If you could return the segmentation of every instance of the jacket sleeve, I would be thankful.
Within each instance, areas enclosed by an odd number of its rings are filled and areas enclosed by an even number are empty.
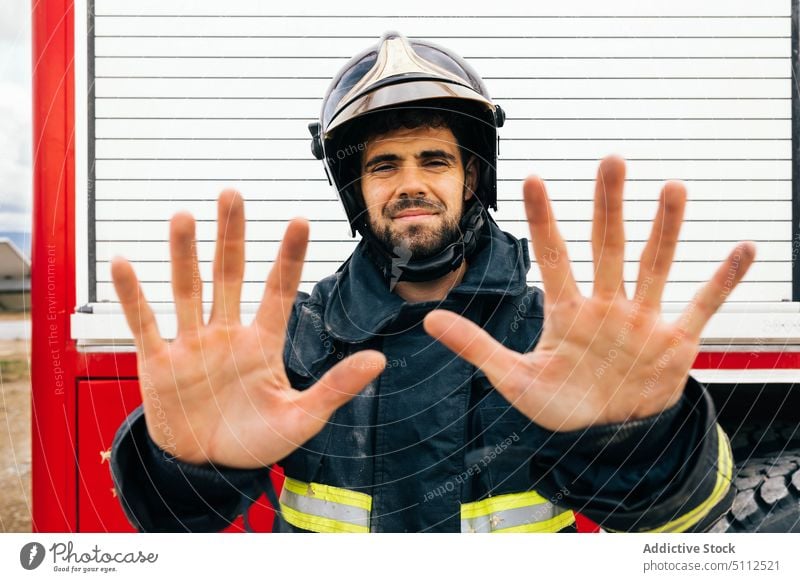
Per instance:
[[[705,531],[730,508],[736,491],[731,485],[733,462],[728,437],[716,422],[713,402],[704,387],[690,376],[685,391],[678,403],[660,414],[632,422],[600,426],[580,431],[556,433],[542,430],[544,443],[531,464],[531,476],[537,490],[595,521],[607,531],[662,532]]]
[[[112,446],[111,469],[116,492],[127,518],[136,529],[143,532],[212,532],[222,530],[251,505],[267,487],[271,487],[269,468],[248,470],[225,468],[209,464],[198,465],[182,462],[157,446],[148,434],[142,406],[130,414],[118,429]]]

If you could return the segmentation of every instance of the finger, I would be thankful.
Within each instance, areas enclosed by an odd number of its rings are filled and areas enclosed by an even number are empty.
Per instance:
[[[668,181],[661,190],[658,211],[647,243],[642,253],[634,298],[639,304],[652,310],[659,310],[662,296],[673,261],[686,204],[686,190],[684,184],[678,181]]]
[[[524,184],[523,189],[527,219],[529,224],[534,254],[542,275],[546,301],[553,303],[575,299],[580,296],[572,271],[565,243],[560,234],[546,191],[544,183],[539,177],[534,176],[527,179]]]
[[[309,230],[309,223],[303,219],[294,219],[289,224],[282,240],[277,259],[272,268],[267,279],[262,300],[256,315],[256,322],[266,329],[274,332],[279,335],[279,339],[283,341],[287,325],[294,303],[301,277],[308,242]]]
[[[312,417],[319,420],[327,420],[333,412],[351,399],[382,372],[386,364],[386,357],[376,350],[363,350],[352,355],[337,364],[320,378],[318,382],[300,394],[296,403]]]
[[[483,371],[489,379],[497,382],[496,388],[515,366],[520,358],[520,354],[505,347],[480,327],[469,320],[454,313],[444,310],[434,310],[425,317],[423,324],[427,333],[441,342],[452,351]]]
[[[710,280],[700,290],[682,313],[677,325],[681,331],[690,337],[698,340],[703,329],[713,315],[744,276],[755,258],[755,244],[749,241],[739,243],[720,266]]]
[[[194,332],[203,325],[202,300],[202,280],[199,270],[195,237],[195,220],[189,213],[178,213],[172,217],[170,228],[170,246],[172,266],[172,284],[179,334]]]
[[[213,301],[210,322],[238,323],[240,319],[240,301],[244,269],[244,232],[245,224],[243,199],[237,191],[227,190],[220,195],[218,202],[217,235],[213,272]]]
[[[625,244],[623,210],[623,190],[625,178],[625,162],[620,156],[610,156],[603,159],[599,167],[595,184],[594,209],[592,228],[592,243],[594,274],[593,296],[612,297],[618,294],[625,296],[623,273]]]
[[[159,333],[154,315],[144,296],[143,292],[133,269],[128,261],[120,257],[116,257],[112,260],[111,267],[112,279],[129,327],[133,335],[138,350],[144,354],[156,352],[162,348],[164,343]]]

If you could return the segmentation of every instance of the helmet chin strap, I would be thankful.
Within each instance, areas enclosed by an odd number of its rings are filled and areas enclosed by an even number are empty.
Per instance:
[[[420,282],[435,280],[457,269],[465,259],[469,259],[477,250],[481,232],[488,217],[483,207],[478,200],[474,200],[466,209],[459,224],[461,235],[458,240],[448,245],[433,256],[415,261],[410,251],[406,257],[402,251],[396,252],[387,248],[384,243],[375,236],[370,228],[363,223],[359,231],[366,242],[367,257],[379,268],[391,290],[398,281]]]

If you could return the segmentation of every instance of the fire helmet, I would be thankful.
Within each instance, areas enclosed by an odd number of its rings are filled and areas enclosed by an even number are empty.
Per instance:
[[[408,40],[397,32],[386,32],[378,43],[349,60],[333,79],[324,97],[319,121],[309,123],[312,154],[323,162],[327,176],[336,189],[345,209],[353,236],[357,230],[366,241],[368,254],[388,279],[418,281],[432,280],[454,270],[476,250],[481,231],[489,217],[487,208],[497,209],[497,129],[503,125],[506,116],[500,106],[493,103],[481,78],[463,59],[446,49],[422,40]],[[360,148],[352,140],[354,129],[369,120],[369,116],[386,110],[428,108],[459,116],[459,125],[469,128],[456,134],[461,149],[476,156],[479,166],[479,180],[473,197],[465,206],[460,226],[461,237],[434,256],[416,260],[412,257],[398,257],[395,249],[388,249],[371,231],[365,206],[358,187],[360,176],[360,157],[354,154]]]

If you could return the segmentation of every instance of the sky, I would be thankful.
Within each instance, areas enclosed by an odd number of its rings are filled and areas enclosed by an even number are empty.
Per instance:
[[[31,59],[30,0],[0,0],[0,233],[17,232],[30,232],[32,195],[31,190]]]

